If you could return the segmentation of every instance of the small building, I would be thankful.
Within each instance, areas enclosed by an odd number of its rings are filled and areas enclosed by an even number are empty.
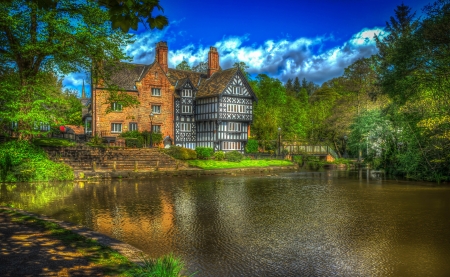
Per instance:
[[[233,150],[244,151],[245,145],[248,139],[253,118],[253,106],[257,99],[245,77],[239,68],[233,68],[221,70],[219,64],[219,55],[216,48],[210,47],[207,72],[195,72],[168,68],[168,47],[166,42],[159,42],[156,46],[155,60],[151,65],[119,63],[117,68],[107,82],[102,82],[94,85],[92,95],[92,130],[94,134],[105,136],[117,136],[124,131],[149,131],[152,125],[152,131],[162,133],[163,137],[168,138],[176,145],[193,149],[197,147],[210,147],[216,150],[228,151]],[[138,107],[122,108],[119,103],[106,104],[109,93],[105,83],[119,87],[124,92],[136,96],[140,103]]]

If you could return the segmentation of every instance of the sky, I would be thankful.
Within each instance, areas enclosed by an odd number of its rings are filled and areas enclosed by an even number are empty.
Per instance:
[[[156,42],[167,41],[169,49],[169,67],[173,68],[184,59],[192,66],[206,60],[210,45],[216,47],[220,57],[220,64],[223,69],[230,68],[234,63],[243,61],[249,66],[248,71],[253,77],[259,74],[266,74],[271,77],[280,79],[283,83],[296,77],[319,84],[343,74],[344,69],[360,58],[368,57],[378,52],[373,38],[375,34],[382,36],[386,34],[384,29],[389,18],[394,15],[394,9],[403,2],[420,16],[425,5],[431,2],[427,0],[302,0],[252,1],[241,0],[211,1],[191,0],[187,1],[173,0],[160,0],[164,15],[169,18],[169,25],[161,31],[147,29],[142,26],[135,32],[135,42],[123,50],[132,58],[134,63],[149,64],[154,61]],[[85,72],[71,74],[65,77],[63,83],[66,87],[81,91],[81,84],[86,78],[86,90],[89,96],[90,89]]]

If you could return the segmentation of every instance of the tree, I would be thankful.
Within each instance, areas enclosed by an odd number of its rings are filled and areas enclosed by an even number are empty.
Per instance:
[[[108,75],[118,60],[127,60],[122,50],[124,46],[131,42],[132,36],[112,28],[123,26],[121,22],[115,26],[111,26],[111,22],[120,22],[125,18],[116,14],[121,9],[129,9],[128,2],[136,9],[140,4],[133,1],[128,1],[116,10],[118,1],[104,1],[100,2],[90,1],[83,2],[66,0],[52,1],[3,0],[0,9],[0,71],[4,76],[1,86],[10,90],[10,98],[4,98],[5,105],[11,109],[2,115],[12,115],[2,119],[12,121],[18,121],[21,138],[30,138],[36,120],[46,120],[55,123],[60,120],[55,117],[44,118],[47,112],[35,117],[29,117],[31,112],[46,111],[53,107],[49,103],[53,90],[47,87],[45,83],[49,75],[62,74],[81,71],[91,71],[94,80],[101,79],[108,84]],[[110,100],[120,102],[124,107],[135,105],[137,100],[124,93],[120,93],[120,88],[111,86],[111,93]],[[129,18],[133,27],[132,17],[142,18],[150,7],[144,7]],[[157,27],[164,23],[161,19],[154,19],[160,23],[150,23],[151,27]],[[154,7],[158,6],[158,1],[154,1]],[[38,104],[42,107],[37,109]],[[10,103],[14,100],[16,104]]]
[[[295,94],[296,97],[300,92],[301,88],[300,83],[298,77],[296,77],[293,84],[293,90]]]
[[[192,71],[202,73],[207,73],[208,68],[208,64],[205,62],[201,62],[195,66],[192,67]]]
[[[189,65],[186,60],[184,60],[176,66],[176,69],[181,70],[191,71],[191,67]]]
[[[160,15],[153,16],[152,14],[155,9],[163,13],[163,9],[158,0],[123,1],[111,0],[99,0],[97,1],[93,1],[103,9],[108,11],[109,20],[113,29],[117,29],[119,28],[124,32],[126,32],[130,29],[137,30],[138,26],[138,22],[147,27],[161,29],[168,25],[168,21],[167,17]],[[43,1],[34,1],[39,9],[50,10],[58,6],[63,1],[55,0],[45,0]],[[9,5],[16,0],[0,0],[0,5]],[[73,12],[73,9],[62,9],[59,11]],[[76,5],[71,7],[76,8]]]
[[[293,84],[292,79],[288,79],[288,80],[285,85],[286,92],[290,95],[294,95]]]
[[[250,80],[250,75],[247,71],[247,68],[248,70],[249,66],[247,66],[245,62],[236,62],[232,65],[234,66],[232,67],[239,68],[241,71],[245,76],[247,80]]]

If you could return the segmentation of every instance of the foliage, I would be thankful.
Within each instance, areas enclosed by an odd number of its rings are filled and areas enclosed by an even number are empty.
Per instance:
[[[176,66],[176,69],[181,70],[190,71],[192,70],[190,66],[189,65],[186,60],[184,60]]]
[[[252,139],[248,139],[247,143],[245,147],[245,152],[248,153],[257,153],[258,151],[259,145],[257,140]]]
[[[218,151],[214,153],[214,156],[215,160],[219,161],[223,161],[225,158],[225,153],[222,151]]]
[[[34,138],[32,141],[33,144],[37,146],[43,146],[62,147],[68,147],[75,146],[75,142],[70,141],[65,139],[59,138],[51,138],[44,137],[40,138]]]
[[[132,275],[138,277],[176,277],[181,276],[181,273],[185,270],[185,266],[181,259],[177,258],[171,253],[156,259],[149,259],[141,256],[141,265],[138,265],[138,268],[134,271]],[[192,276],[196,273],[189,275]]]
[[[240,162],[243,158],[243,154],[238,151],[234,150],[235,151],[226,152],[225,155],[225,159],[230,162]]]
[[[11,141],[0,145],[0,157],[2,182],[14,182],[45,181],[72,180],[74,177],[73,170],[67,165],[63,163],[57,163],[49,160],[46,153],[40,148],[26,141]]]
[[[254,160],[248,159],[250,160],[243,160],[239,162],[222,161],[216,160],[193,160],[187,161],[188,165],[199,167],[203,169],[209,170],[214,169],[237,168],[252,167],[257,167],[280,166],[291,166],[292,162],[285,160]]]
[[[195,152],[196,150],[197,156],[200,159],[209,159],[213,154],[214,153],[214,149],[209,147],[196,147]]]
[[[184,160],[192,160],[197,158],[197,154],[194,150],[177,146],[172,145],[170,148],[166,149],[164,149],[164,152],[177,159]]]
[[[55,86],[59,81],[56,76],[82,71],[91,71],[93,80],[106,79],[109,64],[115,64],[117,60],[127,60],[123,52],[123,47],[131,42],[131,35],[115,30],[108,24],[110,20],[117,22],[123,21],[123,17],[116,13],[132,2],[133,8],[139,8],[133,16],[127,14],[128,19],[143,17],[142,13],[151,7],[158,7],[157,1],[145,7],[132,1],[118,9],[109,10],[104,7],[118,1],[72,1],[68,0],[50,1],[36,1],[12,0],[2,2],[0,9],[0,44],[3,48],[0,52],[1,91],[5,92],[0,100],[3,108],[0,117],[7,122],[18,122],[18,132],[22,138],[29,139],[36,133],[35,125],[41,123],[59,124],[65,122],[67,113],[70,108],[71,97],[65,99],[61,91],[60,85]],[[123,98],[124,106],[136,104],[117,89],[111,88],[112,93],[111,100]]]
[[[104,146],[102,139],[99,135],[95,134],[90,140],[87,144],[87,145],[95,147],[100,147]]]
[[[126,147],[135,148],[142,148],[143,146],[143,145],[142,141],[137,138],[127,138],[126,137],[125,142]]]

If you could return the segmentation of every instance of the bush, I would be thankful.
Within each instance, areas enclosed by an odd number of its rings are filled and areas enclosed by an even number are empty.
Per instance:
[[[253,139],[249,139],[245,147],[245,152],[248,153],[257,153],[258,151],[258,141]]]
[[[30,181],[52,181],[73,180],[74,176],[72,168],[66,164],[54,162],[50,160],[44,150],[26,141],[12,141],[0,145],[0,173],[1,181],[7,182]]]
[[[207,159],[211,157],[212,156],[214,152],[213,148],[207,147],[196,147],[195,152],[196,150],[197,156],[200,159]]]
[[[88,145],[94,147],[104,146],[103,141],[102,143],[102,138],[100,136],[96,135],[94,136],[93,136],[87,144]]]
[[[218,161],[223,161],[225,158],[225,153],[222,151],[218,151],[214,153],[214,158]]]
[[[240,162],[243,158],[243,154],[235,150],[234,151],[228,152],[225,155],[225,157],[228,161],[233,162]]]
[[[141,262],[136,269],[132,272],[132,276],[137,276],[141,277],[148,276],[158,276],[171,277],[186,276],[180,274],[185,271],[185,267],[184,262],[180,259],[176,257],[171,253],[169,254],[157,259],[149,259],[141,256]],[[192,276],[196,273],[189,275]]]
[[[143,146],[143,141],[137,138],[125,138],[125,143],[126,147],[135,148],[142,148]]]
[[[165,154],[166,153],[173,157],[177,159],[184,160],[192,160],[197,158],[197,154],[194,150],[177,146],[171,146],[170,148],[165,150]]]

